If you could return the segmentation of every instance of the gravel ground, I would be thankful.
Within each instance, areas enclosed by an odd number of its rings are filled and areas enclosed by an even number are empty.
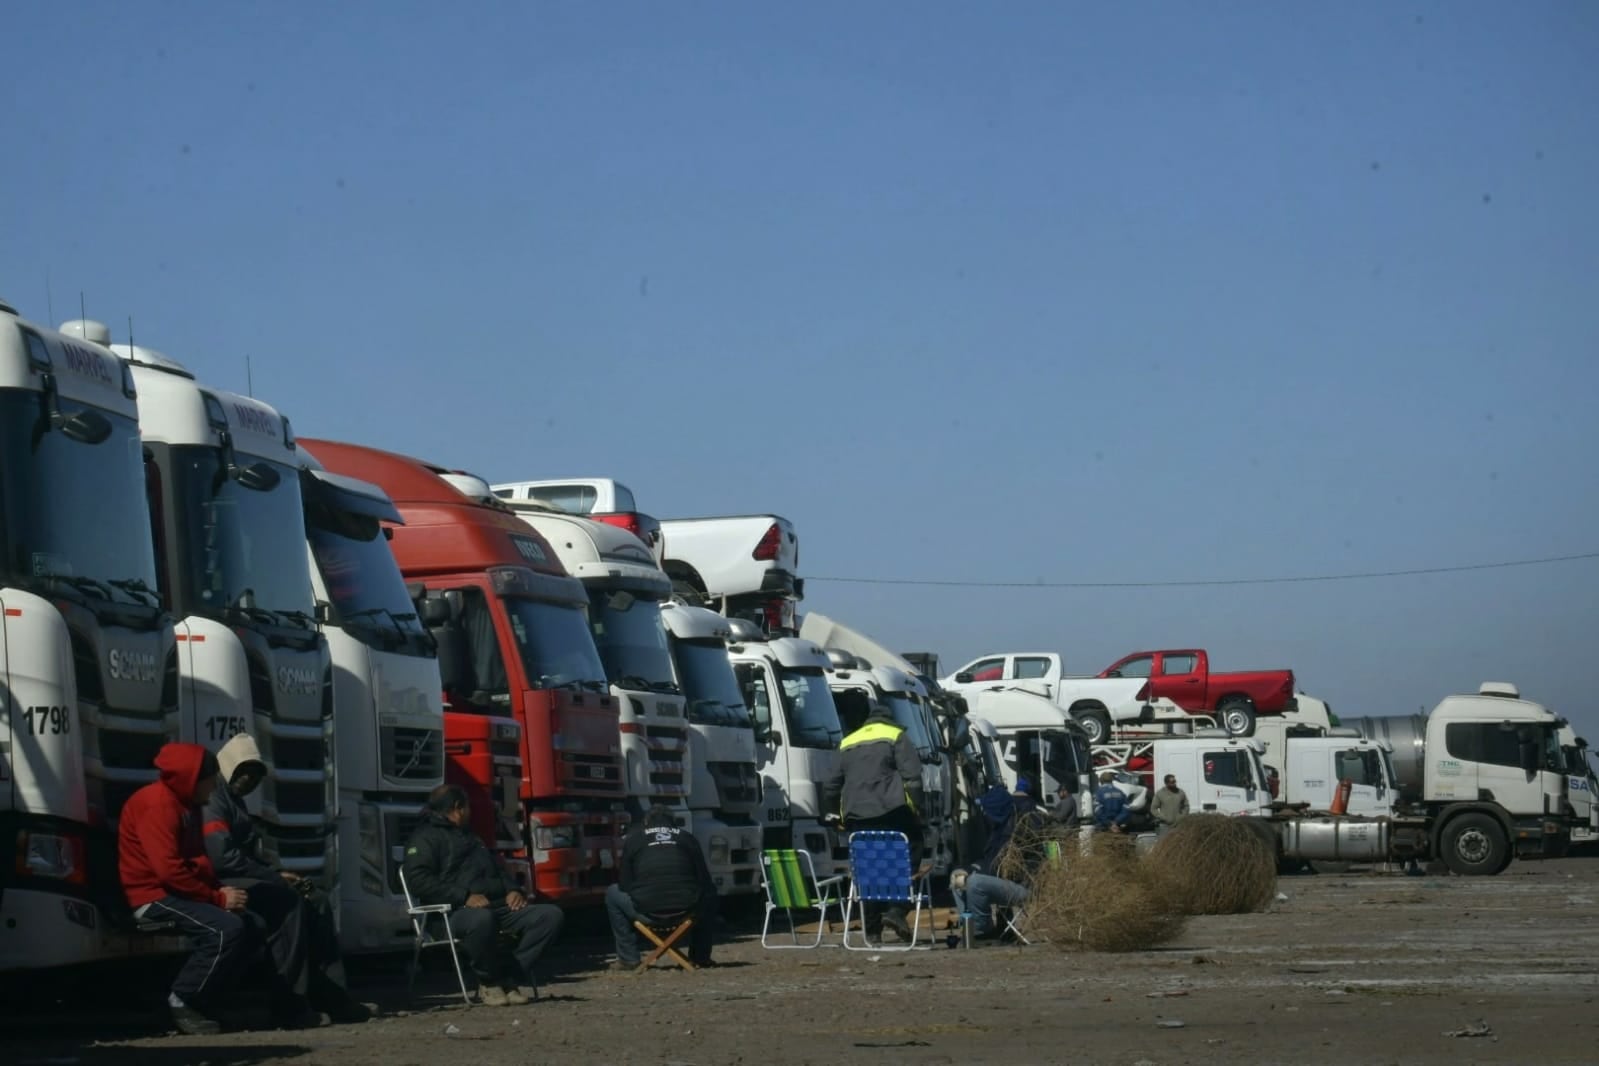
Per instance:
[[[661,969],[639,977],[599,972],[607,945],[594,918],[577,921],[542,1000],[526,1007],[466,1009],[452,999],[447,970],[426,973],[416,1003],[408,1003],[398,962],[365,963],[357,994],[385,1008],[372,1023],[295,1032],[240,1032],[207,1039],[158,1034],[159,1022],[104,1007],[48,1010],[11,1003],[0,1017],[1,1060],[15,1066],[87,1066],[115,1061],[168,1066],[322,1063],[381,1066],[600,1062],[632,1064],[1037,1063],[1071,1061],[1136,1064],[1229,1062],[1338,1063],[1599,1062],[1595,958],[1598,942],[1599,858],[1516,863],[1504,876],[1477,879],[1366,874],[1284,878],[1278,886],[1285,896],[1269,913],[1194,920],[1174,947],[1128,955],[1065,955],[1045,945],[891,953],[762,951],[745,914],[717,950],[718,968],[691,974]]]

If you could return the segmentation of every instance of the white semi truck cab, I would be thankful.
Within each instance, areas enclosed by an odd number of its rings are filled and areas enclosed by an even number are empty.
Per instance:
[[[733,630],[726,617],[702,608],[667,602],[661,609],[676,677],[686,699],[689,728],[691,782],[688,801],[693,833],[704,849],[712,877],[721,895],[751,894],[760,891],[759,873],[762,847],[761,805],[762,789],[755,736],[750,716],[726,649]]]
[[[159,600],[145,491],[135,383],[130,369],[98,345],[30,324],[0,302],[0,679],[8,703],[0,719],[0,973],[65,966],[153,945],[148,939],[130,942],[117,931],[126,914],[117,869],[114,826],[126,796],[157,777],[152,758],[178,731],[178,664],[172,621]]]
[[[999,688],[967,692],[968,718],[986,722],[991,729],[1005,786],[1013,788],[1019,776],[1026,776],[1037,789],[1037,800],[1042,804],[1053,809],[1063,789],[1076,796],[1083,819],[1091,817],[1094,770],[1088,732],[1048,697],[1019,689]]]
[[[794,638],[768,639],[753,622],[734,618],[729,653],[746,705],[750,707],[763,780],[761,814],[764,848],[800,848],[810,853],[819,878],[845,872],[849,856],[841,838],[822,824],[821,787],[837,765],[837,749],[844,735],[825,673],[829,663],[825,652],[811,641]]]
[[[1588,744],[1585,738],[1578,737],[1569,725],[1561,728],[1559,732],[1561,748],[1567,775],[1568,801],[1571,808],[1571,842],[1573,846],[1588,845],[1599,839],[1599,806],[1596,802],[1596,796],[1599,792],[1599,784],[1588,758]]]
[[[312,455],[300,448],[306,534],[315,598],[331,653],[339,793],[338,822],[341,948],[347,954],[384,952],[404,948],[413,934],[398,876],[405,843],[420,820],[429,791],[444,781],[445,757],[442,687],[434,640],[422,624],[389,546],[384,523],[404,524],[400,514],[383,490],[369,483],[325,471]]]
[[[1154,779],[1162,782],[1167,775],[1175,775],[1179,788],[1188,794],[1191,812],[1233,815],[1264,815],[1270,810],[1271,800],[1265,767],[1260,757],[1266,746],[1258,739],[1232,736],[1222,729],[1200,729],[1189,737],[1163,739],[1152,742]]]
[[[635,818],[652,804],[666,805],[686,815],[691,770],[685,700],[674,674],[660,607],[671,594],[671,584],[644,543],[625,529],[548,509],[540,504],[510,501],[508,505],[552,547],[567,573],[581,582],[589,601],[588,622],[612,692],[618,702],[621,749]]]
[[[932,860],[934,874],[947,874],[953,862],[954,832],[950,807],[953,796],[950,764],[944,757],[942,735],[931,709],[928,691],[917,678],[894,666],[874,666],[858,656],[839,649],[827,649],[829,661],[828,681],[845,736],[863,724],[876,704],[890,710],[895,721],[911,738],[921,759],[925,809],[918,812],[923,820],[925,855]]]
[[[181,738],[217,750],[232,736],[245,731],[257,739],[268,776],[249,802],[273,861],[337,893],[336,778],[334,762],[332,669],[328,646],[318,626],[305,538],[299,462],[288,418],[263,402],[204,386],[183,366],[151,349],[118,345],[109,348],[130,365],[138,393],[138,411],[159,584],[165,605],[177,618]],[[65,324],[61,332],[103,345],[110,337],[103,324],[79,321]]]

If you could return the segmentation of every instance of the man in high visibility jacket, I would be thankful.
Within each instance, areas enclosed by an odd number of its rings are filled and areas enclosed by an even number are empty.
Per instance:
[[[922,765],[912,738],[895,722],[889,709],[876,703],[865,722],[841,741],[837,768],[823,786],[822,808],[830,825],[841,823],[847,832],[865,829],[895,830],[904,834],[909,841],[913,874],[921,859],[923,838],[920,812],[923,808]],[[864,929],[869,940],[878,940],[885,924],[903,941],[910,941],[912,934],[903,907],[866,903],[864,909]]]

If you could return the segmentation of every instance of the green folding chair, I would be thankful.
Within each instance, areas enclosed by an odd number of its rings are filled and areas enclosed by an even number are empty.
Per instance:
[[[823,937],[832,930],[827,917],[828,908],[842,906],[838,890],[844,879],[843,874],[818,880],[810,852],[792,849],[763,850],[762,857],[763,884],[766,896],[765,911],[761,942],[764,949],[808,949],[820,946]],[[769,943],[769,933],[773,912],[779,910],[786,912],[790,926],[792,943],[788,945]],[[809,943],[800,943],[794,911],[812,911],[817,913],[817,930],[815,940]]]

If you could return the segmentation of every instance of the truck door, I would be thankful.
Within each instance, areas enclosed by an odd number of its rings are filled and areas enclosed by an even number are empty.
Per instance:
[[[1150,679],[1152,698],[1167,698],[1186,710],[1203,709],[1206,697],[1203,673],[1199,671],[1199,657],[1193,652],[1170,652],[1157,656],[1158,661]]]
[[[1250,759],[1246,750],[1235,748],[1216,748],[1201,752],[1201,781],[1199,803],[1201,809],[1229,815],[1257,811],[1260,805]]]
[[[735,663],[734,669],[750,712],[757,743],[757,756],[763,781],[763,801],[761,819],[764,825],[780,832],[792,832],[792,813],[789,792],[788,754],[790,749],[784,731],[784,716],[775,712],[774,685],[765,666],[758,663]]]
[[[1375,749],[1355,747],[1337,751],[1333,754],[1335,782],[1350,780],[1351,792],[1347,812],[1352,815],[1374,816],[1390,812],[1392,804],[1383,782],[1383,771],[1379,752]]]

